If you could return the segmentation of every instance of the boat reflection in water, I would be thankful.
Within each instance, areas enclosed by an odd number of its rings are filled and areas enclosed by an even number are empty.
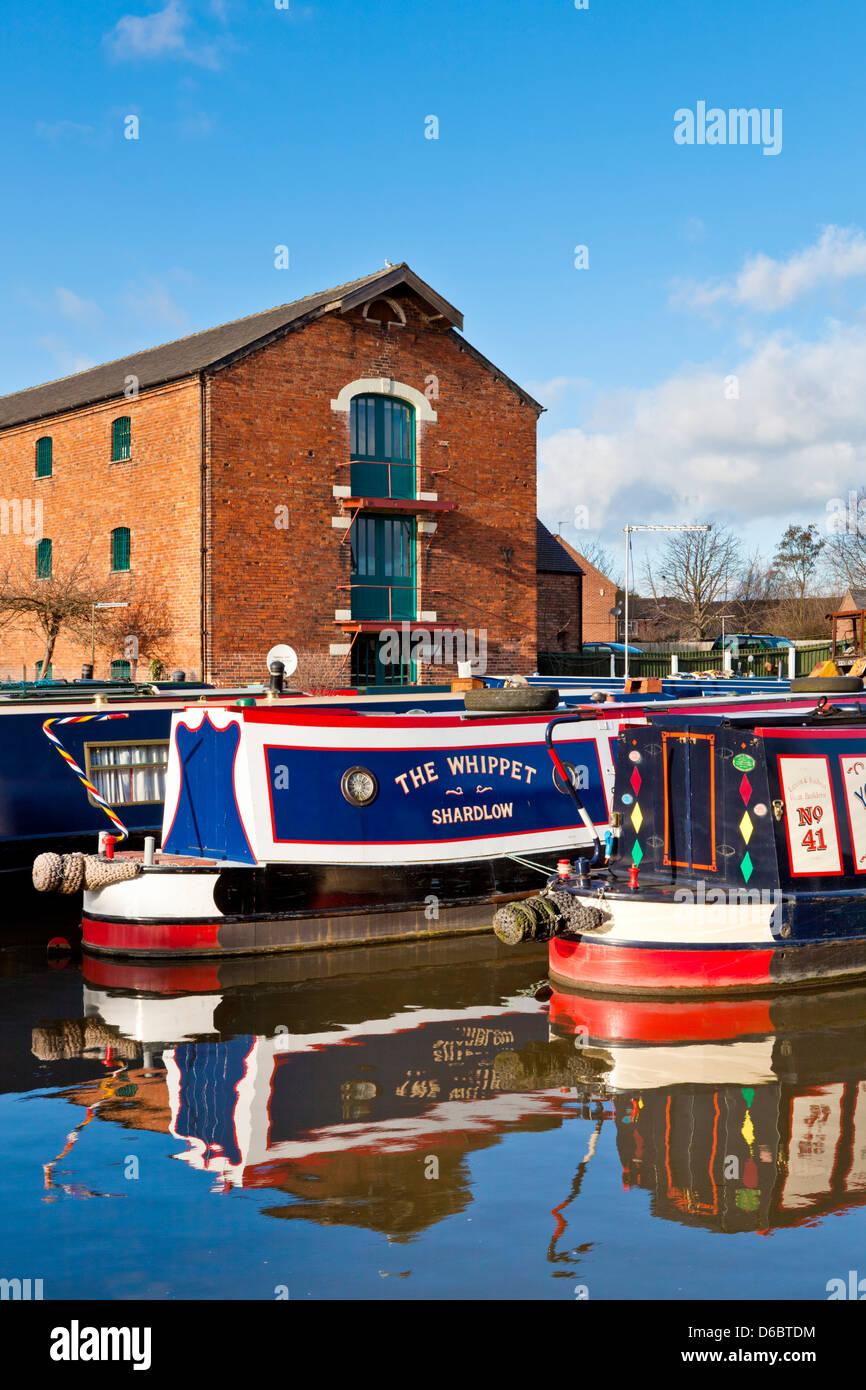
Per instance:
[[[572,1038],[602,1070],[612,1102],[624,1187],[651,1191],[654,1216],[722,1232],[764,1231],[814,1222],[825,1214],[866,1204],[866,988],[859,986],[820,992],[723,1001],[626,1001],[554,992],[550,1002],[551,1034]]]
[[[555,992],[544,1005],[529,982],[544,975],[545,954],[512,956],[487,938],[168,965],[84,957],[84,1018],[34,1030],[33,1050],[40,1058],[87,1054],[110,1065],[112,1085],[68,1087],[62,1094],[100,1120],[171,1134],[179,1143],[178,1160],[213,1177],[212,1190],[269,1189],[275,1198],[262,1209],[283,1219],[368,1228],[400,1241],[414,1236],[473,1202],[472,1154],[517,1133],[543,1135],[577,1119],[572,1186],[535,1149],[538,1173],[512,1197],[541,1214],[551,1237],[548,1260],[573,1264],[576,1252],[563,1249],[580,1237],[581,1196],[596,1164],[610,1165],[614,1149],[603,1136],[613,1126],[626,1189],[646,1189],[655,1217],[721,1232],[759,1232],[804,1223],[866,1201],[866,987],[755,1000],[654,1003]],[[630,1212],[628,1191],[617,1203],[619,1219]]]

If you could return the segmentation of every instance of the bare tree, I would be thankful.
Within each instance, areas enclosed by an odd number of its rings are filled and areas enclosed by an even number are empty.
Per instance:
[[[32,561],[8,561],[0,573],[0,628],[18,622],[42,639],[43,649],[40,678],[46,679],[58,636],[65,630],[83,641],[89,632],[93,604],[102,601],[107,597],[108,587],[105,582],[94,578],[89,569],[86,554],[67,564],[53,564],[49,575],[38,578],[38,567]]]
[[[773,563],[779,579],[780,590],[784,595],[795,599],[798,626],[803,624],[808,593],[815,577],[826,542],[820,535],[816,526],[799,527],[791,523],[785,531],[777,547]]]
[[[130,588],[126,607],[106,610],[97,615],[100,621],[97,642],[99,648],[109,659],[120,657],[130,661],[133,671],[139,658],[148,660],[152,671],[162,671],[166,665],[174,628],[165,593],[146,576]]]
[[[773,631],[776,618],[775,611],[778,595],[778,574],[774,566],[767,565],[757,550],[744,558],[735,577],[726,608],[728,619],[728,631],[733,631],[735,626],[742,631]]]
[[[616,587],[622,587],[621,562],[615,558],[612,552],[603,544],[599,538],[596,537],[574,547],[587,561],[613,582]]]
[[[695,639],[703,641],[713,621],[713,607],[735,587],[740,569],[740,542],[729,528],[713,526],[709,531],[684,531],[671,533],[655,564],[648,561],[645,568],[646,581],[657,606],[662,609],[665,596],[673,597],[682,604],[683,621]]]

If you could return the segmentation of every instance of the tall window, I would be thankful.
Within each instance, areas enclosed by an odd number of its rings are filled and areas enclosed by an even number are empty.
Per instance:
[[[128,571],[130,567],[130,532],[128,528],[118,527],[111,532],[111,565],[112,571]]]
[[[51,437],[46,436],[39,439],[36,444],[36,478],[52,476],[53,448],[53,442]]]
[[[36,578],[41,579],[50,578],[52,573],[52,539],[44,538],[39,541],[36,550]]]
[[[131,456],[131,418],[127,416],[115,419],[112,424],[112,461],[128,460]]]
[[[410,620],[415,618],[414,519],[362,515],[356,519],[351,532],[352,564],[351,605],[352,617],[361,619]]]
[[[380,497],[413,498],[415,494],[415,438],[414,409],[402,401],[383,396],[368,395],[354,397],[351,402],[350,413],[351,486],[354,494]]]
[[[408,653],[401,653],[401,659],[396,662],[389,660],[389,650],[378,634],[365,634],[361,633],[352,645],[351,672],[352,685],[362,689],[374,685],[383,686],[405,686],[413,683],[415,677],[414,664],[408,657]],[[403,655],[407,656],[406,661],[401,660]]]

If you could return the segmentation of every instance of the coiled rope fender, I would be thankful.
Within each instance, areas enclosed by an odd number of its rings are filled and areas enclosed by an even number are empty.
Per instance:
[[[572,894],[564,891],[554,891],[543,895],[514,902],[498,909],[493,918],[493,930],[498,939],[509,946],[528,940],[544,941],[564,930],[574,933],[582,933],[596,929],[609,919],[610,914],[602,908],[583,903]]]
[[[133,879],[141,873],[140,861],[125,859],[111,860],[76,852],[70,854],[42,853],[33,863],[32,880],[37,892],[57,892],[70,895],[78,892],[83,888],[92,891],[113,883]]]

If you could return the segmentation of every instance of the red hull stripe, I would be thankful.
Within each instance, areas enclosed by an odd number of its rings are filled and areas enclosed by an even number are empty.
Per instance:
[[[84,961],[83,972],[86,984],[99,988],[128,990],[165,996],[201,993],[214,993],[220,990],[220,965],[204,961],[162,965],[115,961],[101,957],[89,957]]]
[[[129,952],[173,955],[182,952],[219,952],[218,935],[222,922],[173,923],[104,922],[86,918],[82,920],[83,945],[97,950],[108,950],[118,954]]]
[[[555,991],[550,1000],[550,1019],[552,1024],[574,1028],[585,1027],[591,1038],[598,1042],[621,1043],[641,1042],[674,1043],[725,1041],[744,1036],[761,1036],[773,1032],[770,998],[716,1000],[709,1009],[706,1001],[618,1000]]]
[[[618,990],[739,989],[748,986],[766,988],[771,985],[770,965],[774,949],[688,950],[617,947],[586,942],[572,943],[554,937],[550,943],[549,964],[552,975],[576,987],[598,987]]]

